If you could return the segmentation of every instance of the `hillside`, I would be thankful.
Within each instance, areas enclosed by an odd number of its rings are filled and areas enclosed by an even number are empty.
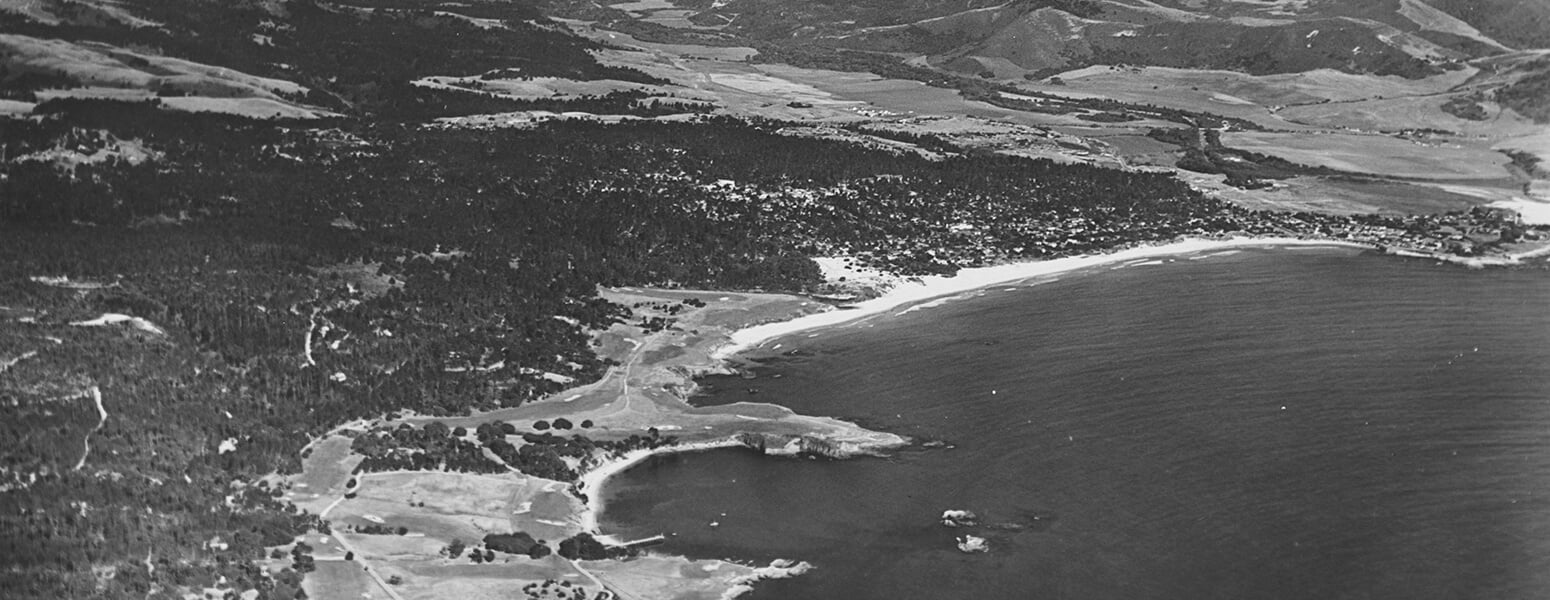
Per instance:
[[[337,114],[415,116],[440,116],[519,109],[518,105],[493,103],[481,96],[409,85],[415,80],[434,75],[476,76],[499,71],[510,77],[560,77],[578,80],[653,81],[642,73],[600,65],[589,53],[599,45],[572,35],[527,4],[484,1],[432,12],[418,3],[386,0],[251,2],[218,5],[196,0],[130,0],[113,3],[40,0],[0,6],[0,76],[7,99],[36,102],[59,98],[109,98],[138,101],[156,99],[165,107],[259,117],[314,118]],[[134,18],[102,19],[89,7],[103,7]]]
[[[1531,28],[1511,27],[1499,16],[1444,3],[1441,7],[1415,0],[1364,0],[1356,2],[1195,2],[1136,0],[1024,0],[986,5],[777,2],[766,0],[729,0],[706,7],[684,2],[681,6],[700,11],[690,19],[722,35],[730,33],[774,43],[795,39],[832,48],[926,55],[931,64],[967,74],[991,73],[1000,78],[1051,72],[1097,64],[1119,64],[1228,69],[1255,74],[1292,73],[1324,68],[1347,72],[1420,78],[1459,67],[1460,62],[1540,44],[1543,36],[1522,34]],[[1532,23],[1539,8],[1509,10]],[[1506,33],[1511,45],[1491,37],[1494,31]]]

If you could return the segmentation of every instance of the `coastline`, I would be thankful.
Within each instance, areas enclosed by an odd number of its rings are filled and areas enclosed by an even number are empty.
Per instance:
[[[800,332],[840,325],[885,313],[901,306],[994,286],[1126,261],[1250,247],[1305,246],[1325,246],[1372,250],[1374,246],[1354,242],[1283,237],[1236,237],[1225,239],[1189,239],[1157,245],[1136,246],[1112,252],[963,269],[953,276],[931,276],[899,281],[879,297],[849,305],[844,309],[831,309],[786,320],[745,327],[730,332],[727,341],[710,352],[711,370],[721,367],[732,356],[777,338]],[[736,439],[723,438],[633,451],[600,462],[580,477],[578,487],[587,495],[584,510],[576,516],[580,527],[606,543],[622,543],[599,530],[599,519],[604,506],[604,489],[608,480],[653,456],[743,446]]]
[[[844,308],[815,313],[790,320],[747,327],[733,332],[728,342],[711,353],[714,359],[725,360],[736,354],[790,334],[843,324],[885,313],[901,306],[989,287],[1125,261],[1246,247],[1311,246],[1331,246],[1375,251],[1373,245],[1347,241],[1282,237],[1236,237],[1224,239],[1189,239],[1157,245],[1136,246],[1112,252],[1042,260],[1015,262],[992,266],[966,268],[951,277],[935,275],[900,281],[878,297],[848,305]]]
[[[584,508],[576,517],[581,528],[593,534],[595,538],[607,544],[617,545],[624,543],[610,535],[600,533],[598,520],[604,505],[602,490],[607,480],[654,456],[678,453],[706,451],[715,449],[740,447],[740,443],[730,437],[719,440],[671,445],[654,448],[634,450],[601,462],[578,479],[578,487],[586,496]]]
[[[1189,238],[1092,254],[961,269],[955,276],[932,276],[910,279],[843,267],[843,259],[819,259],[829,283],[872,285],[882,295],[838,308],[809,298],[782,294],[624,288],[605,288],[599,293],[620,305],[633,306],[639,318],[676,319],[674,326],[655,330],[624,322],[596,334],[600,353],[619,362],[599,381],[555,393],[541,401],[460,418],[403,417],[408,422],[438,421],[471,430],[490,420],[505,421],[524,431],[540,420],[564,417],[578,422],[593,420],[596,433],[617,437],[657,428],[683,437],[679,443],[616,454],[596,453],[571,489],[585,498],[566,493],[562,483],[539,480],[519,484],[531,498],[545,493],[568,496],[566,506],[555,505],[547,515],[525,513],[512,517],[513,530],[564,525],[568,533],[584,531],[608,546],[630,542],[600,531],[607,484],[613,477],[656,455],[745,447],[776,455],[811,453],[840,457],[875,453],[908,444],[908,439],[832,418],[800,415],[776,404],[749,402],[697,409],[687,404],[695,375],[725,369],[731,356],[795,333],[851,323],[916,305],[947,302],[973,291],[1096,267],[1121,268],[1155,263],[1151,259],[1174,256],[1206,257],[1244,247],[1325,247],[1385,251],[1371,244],[1343,240],[1245,236],[1228,238]],[[647,553],[638,561],[589,565],[586,569],[612,587],[643,593],[646,588],[661,591],[694,589],[736,598],[759,580],[799,574],[811,565],[761,567],[722,560],[699,560]],[[684,568],[704,570],[711,578],[673,579]],[[360,552],[361,560],[395,561],[384,555]],[[683,312],[666,307],[692,306],[691,299],[708,303]]]

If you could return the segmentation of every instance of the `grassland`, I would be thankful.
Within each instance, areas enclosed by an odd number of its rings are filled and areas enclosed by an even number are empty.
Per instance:
[[[1262,132],[1236,132],[1223,135],[1223,143],[1227,146],[1275,156],[1300,164],[1322,166],[1348,172],[1367,173],[1381,176],[1422,179],[1499,179],[1506,176],[1505,166],[1509,161],[1506,156],[1483,147],[1472,147],[1448,140],[1408,139],[1383,135],[1362,135],[1329,133],[1314,135]]]
[[[386,598],[386,594],[374,580],[366,574],[362,567],[354,561],[334,560],[318,560],[316,564],[317,570],[304,580],[304,589],[310,598],[364,599],[375,598]]]
[[[290,81],[254,75],[186,60],[97,44],[89,45],[54,39],[43,39],[17,34],[0,34],[0,67],[4,68],[7,80],[27,75],[48,78],[52,83],[36,91],[39,102],[55,98],[114,98],[139,100],[157,98],[168,108],[193,112],[216,112],[260,118],[295,118],[308,119],[334,115],[330,112],[289,100],[307,94],[308,88]]]

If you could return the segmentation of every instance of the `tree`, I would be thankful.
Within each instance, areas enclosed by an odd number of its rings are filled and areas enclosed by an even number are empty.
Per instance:
[[[488,549],[510,554],[527,554],[538,542],[530,535],[524,532],[516,532],[509,534],[492,534],[486,535],[483,541]]]
[[[612,558],[614,553],[606,546],[585,531],[560,542],[558,554],[565,558],[573,560],[600,560]]]
[[[455,539],[443,550],[448,557],[448,558],[455,559],[460,557],[463,553],[465,549],[464,543],[459,539]]]

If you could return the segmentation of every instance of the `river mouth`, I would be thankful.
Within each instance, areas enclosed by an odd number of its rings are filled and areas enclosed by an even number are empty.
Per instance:
[[[1104,597],[1195,598],[1255,597],[1530,598],[1550,587],[1550,472],[1550,374],[1550,275],[1539,269],[1479,271],[1337,250],[1248,250],[1199,260],[1174,259],[1076,275],[1032,288],[999,291],[788,342],[786,354],[759,358],[755,379],[712,377],[699,404],[741,401],[757,385],[757,400],[880,426],[915,439],[946,441],[951,447],[913,447],[881,460],[807,461],[729,450],[654,458],[610,481],[603,529],[633,535],[669,534],[663,552],[710,558],[807,560],[818,568],[802,577],[758,585],[752,598]],[[983,518],[977,527],[950,530],[936,521],[945,509],[971,509]],[[953,540],[967,532],[989,539],[989,554],[962,554]]]

